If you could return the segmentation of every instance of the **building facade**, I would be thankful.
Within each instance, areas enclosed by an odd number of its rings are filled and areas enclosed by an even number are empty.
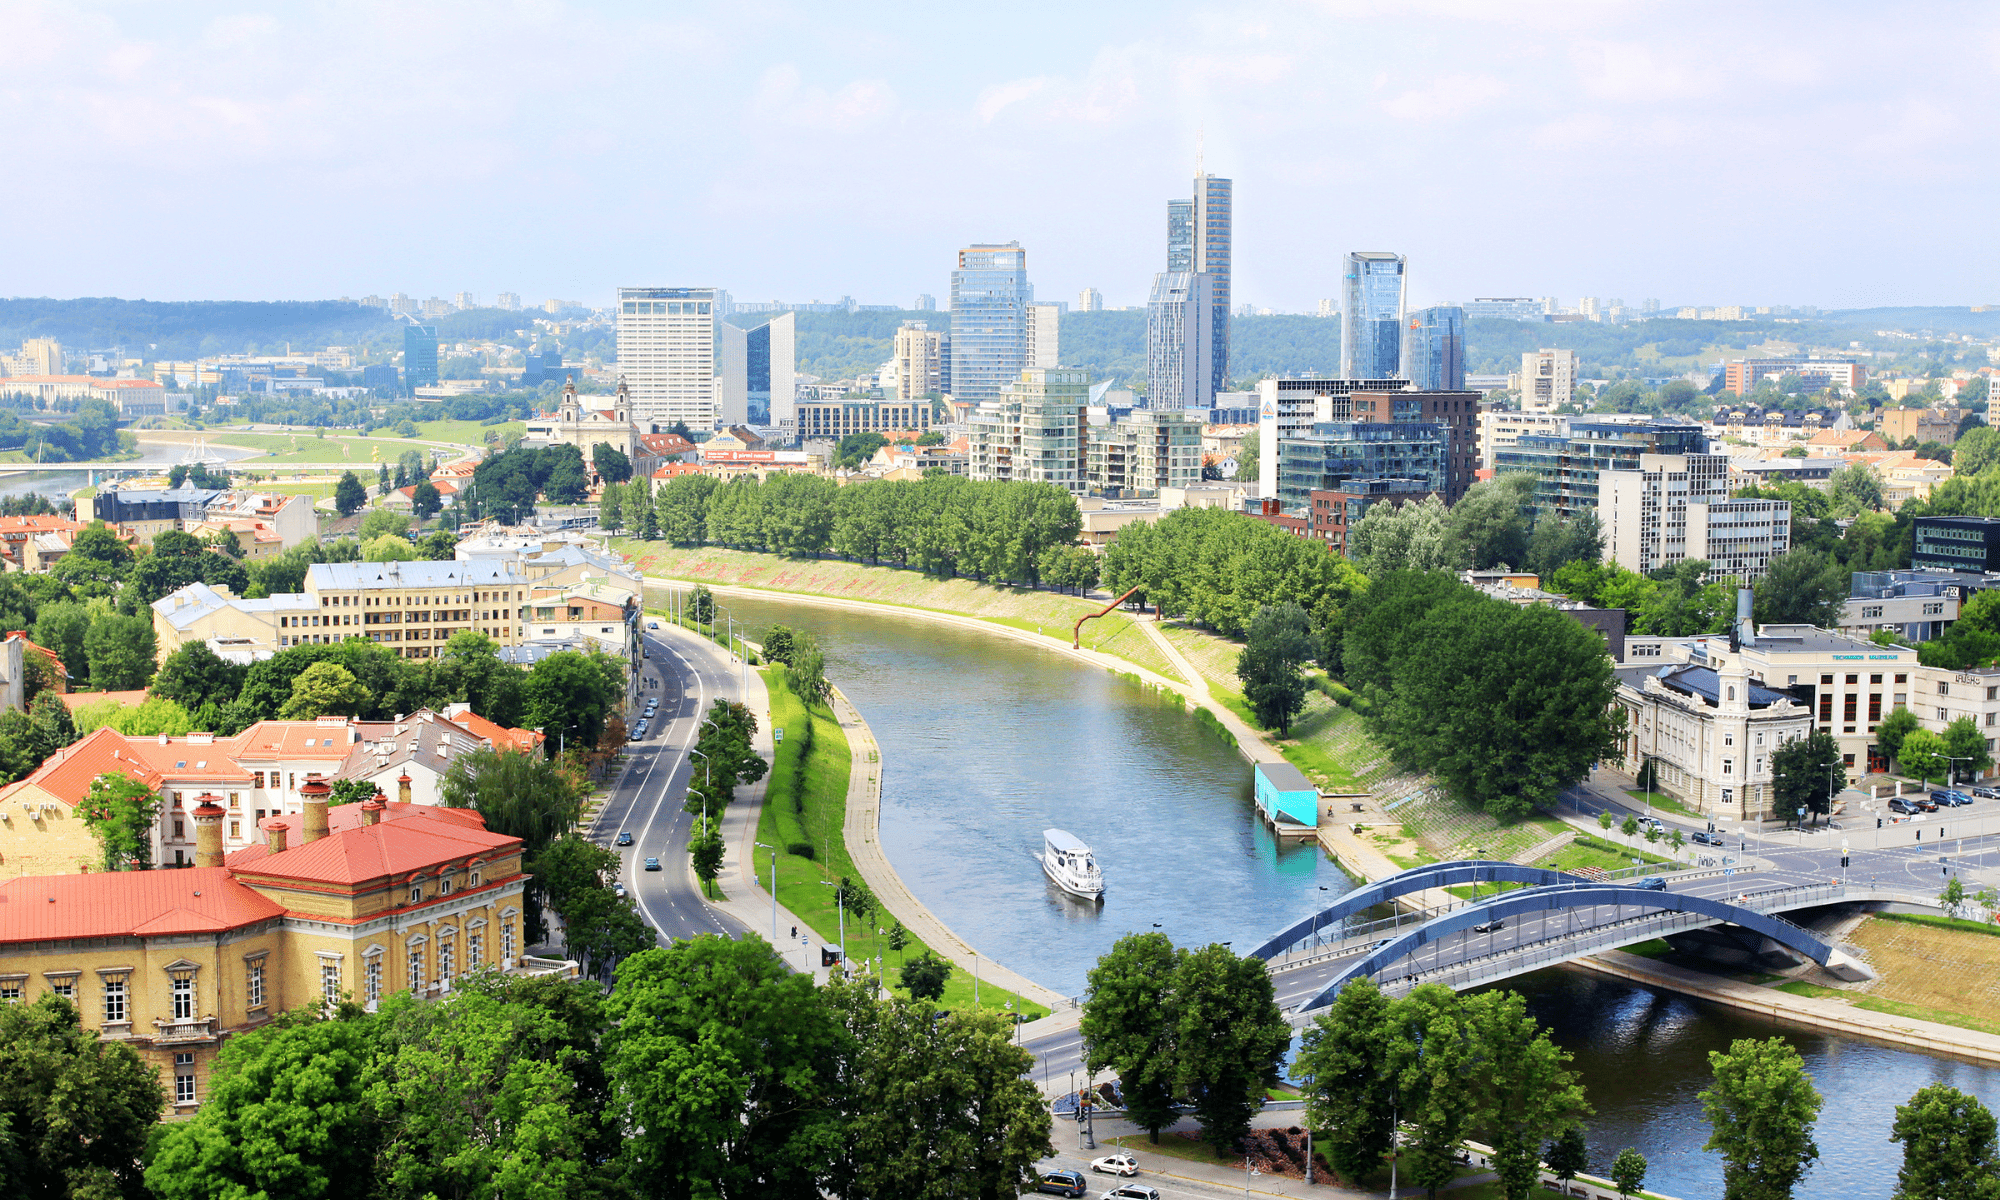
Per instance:
[[[1405,307],[1405,261],[1402,255],[1384,252],[1349,252],[1343,265],[1341,379],[1398,378],[1401,370],[1401,338]]]
[[[1577,379],[1578,361],[1574,350],[1545,348],[1522,354],[1521,381],[1521,407],[1524,412],[1549,413],[1572,401]]]
[[[1233,181],[1197,171],[1191,213],[1193,222],[1192,263],[1186,270],[1212,277],[1213,316],[1211,330],[1212,393],[1226,391],[1228,384],[1233,223]]]
[[[1060,365],[1060,330],[1061,308],[1053,304],[1029,304],[1026,310],[1026,343],[1023,366],[1030,368],[1053,368]]]
[[[1084,454],[1085,414],[1088,406],[1090,380],[1088,372],[1065,369],[1025,369],[1002,392],[998,399],[980,404],[970,420],[968,474],[974,480],[1015,480],[1052,483],[1079,495],[1088,489]]]
[[[1480,393],[1465,391],[1440,392],[1404,390],[1391,392],[1357,391],[1350,396],[1351,419],[1358,422],[1415,422],[1440,426],[1446,432],[1444,475],[1436,487],[1448,504],[1456,503],[1475,481],[1478,468],[1477,442],[1483,398]]]
[[[438,338],[435,327],[411,323],[403,329],[403,382],[406,389],[413,394],[415,388],[437,386],[439,381],[438,362]]]
[[[1620,415],[1572,416],[1563,435],[1523,434],[1511,448],[1500,448],[1495,455],[1495,474],[1523,471],[1537,476],[1533,502],[1542,514],[1570,518],[1598,508],[1605,472],[1639,470],[1643,454],[1706,454],[1707,441],[1704,425],[1680,418]]]
[[[1522,436],[1566,437],[1569,419],[1566,415],[1550,413],[1528,413],[1515,410],[1484,409],[1480,414],[1479,453],[1479,468],[1491,472],[1495,467],[1496,453],[1516,446]]]
[[[1727,457],[1713,454],[1640,454],[1638,470],[1613,470],[1600,479],[1599,519],[1605,540],[1605,558],[1641,575],[1689,559],[1709,561],[1711,575],[1749,583],[1764,575],[1772,558],[1790,549],[1791,506],[1788,501],[1731,499]]]
[[[1310,513],[1313,492],[1347,491],[1362,481],[1378,479],[1402,480],[1428,491],[1442,492],[1449,436],[1445,427],[1423,422],[1344,422],[1320,422],[1311,432],[1282,439],[1278,447],[1278,477],[1275,491],[1264,498],[1276,500],[1282,515],[1304,518]]]
[[[618,377],[627,387],[634,419],[643,426],[665,428],[680,420],[693,430],[712,430],[724,422],[718,387],[716,288],[621,287],[618,292],[616,348]]]
[[[1324,543],[1337,554],[1347,555],[1349,535],[1371,507],[1382,502],[1397,508],[1406,503],[1419,502],[1428,496],[1439,495],[1426,480],[1372,477],[1348,480],[1330,489],[1314,490],[1309,493],[1308,535]]]
[[[949,365],[946,334],[931,330],[926,321],[905,321],[896,333],[893,345],[894,360],[897,368],[897,394],[894,399],[908,402],[946,394],[949,387]]]
[[[1032,289],[1026,276],[1025,252],[1016,241],[1005,244],[978,244],[960,250],[951,285],[951,393],[956,400],[977,404],[999,401],[1003,389],[1017,379],[1025,364]]]
[[[751,423],[777,425],[794,418],[797,389],[796,352],[796,321],[793,313],[785,312],[745,333],[747,416]]]
[[[1914,537],[1911,565],[1912,569],[1932,569],[1953,571],[1988,572],[2000,569],[2000,517],[1966,516],[1921,516],[1914,519]]]
[[[1287,437],[1308,434],[1320,423],[1354,421],[1357,395],[1364,403],[1377,393],[1407,390],[1407,382],[1396,378],[1356,379],[1279,378],[1259,380],[1258,395],[1260,495],[1266,498],[1276,495],[1278,444]]]
[[[1202,426],[1179,410],[1134,409],[1125,418],[1087,427],[1086,471],[1089,490],[1111,497],[1158,495],[1163,489],[1192,487],[1200,483],[1202,460]]]
[[[1148,407],[1158,410],[1211,409],[1214,397],[1213,277],[1205,274],[1170,271],[1156,275],[1147,308],[1146,349],[1147,361]]]
[[[1192,273],[1194,269],[1194,200],[1176,200],[1168,201],[1166,271],[1171,272]]]
[[[1968,414],[1967,410],[1923,408],[1887,408],[1879,416],[1876,429],[1888,442],[1899,443],[1912,439],[1919,443],[1933,442],[1949,446],[1957,440],[1961,423]]]
[[[1464,311],[1456,306],[1435,306],[1410,313],[1402,335],[1400,375],[1422,391],[1459,391],[1465,388],[1464,350]]]
[[[1626,736],[1621,746],[1620,769],[1635,776],[1649,761],[1656,767],[1660,788],[1697,813],[1714,821],[1758,821],[1776,815],[1772,755],[1786,742],[1812,732],[1811,710],[1788,693],[1754,681],[1741,656],[1720,652],[1670,667],[1630,667],[1618,669],[1617,703],[1626,709]]]
[[[1738,359],[1724,365],[1724,390],[1743,396],[1753,391],[1761,379],[1798,375],[1810,390],[1817,391],[1831,388],[1851,395],[1866,383],[1866,368],[1851,360],[1773,358],[1769,359]]]

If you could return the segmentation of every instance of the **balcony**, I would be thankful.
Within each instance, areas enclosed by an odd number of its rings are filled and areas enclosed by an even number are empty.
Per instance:
[[[210,1042],[216,1040],[213,1028],[215,1018],[211,1016],[185,1020],[154,1019],[153,1024],[156,1031],[152,1039],[155,1045]]]

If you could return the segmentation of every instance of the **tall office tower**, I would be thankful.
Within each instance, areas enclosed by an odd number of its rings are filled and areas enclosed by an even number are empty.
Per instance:
[[[1323,319],[1336,318],[1340,315],[1339,300],[1330,298],[1322,298],[1318,303],[1316,316]]]
[[[392,293],[389,302],[389,308],[392,313],[414,315],[420,303],[402,292]]]
[[[435,326],[427,326],[412,324],[404,328],[404,384],[413,392],[416,387],[435,387],[438,383],[438,340]]]
[[[1343,307],[1342,344],[1339,377],[1345,379],[1395,378],[1400,368],[1400,338],[1405,296],[1404,257],[1387,252],[1350,252],[1345,258],[1342,301]]]
[[[1156,274],[1147,309],[1147,407],[1159,412],[1214,407],[1213,276],[1182,271]]]
[[[1213,391],[1225,391],[1228,377],[1232,222],[1232,181],[1199,172],[1194,182],[1194,257],[1192,271],[1213,276]]]
[[[715,365],[715,392],[719,425],[723,427],[748,424],[750,419],[749,388],[749,352],[747,331],[718,318],[714,325]]]
[[[1578,359],[1573,349],[1543,349],[1523,354],[1521,373],[1521,406],[1523,412],[1546,413],[1572,401],[1577,377]]]
[[[1191,273],[1194,269],[1194,201],[1190,199],[1168,201],[1167,272]]]
[[[1060,365],[1060,306],[1052,304],[1030,304],[1027,309],[1025,368],[1053,368]]]
[[[720,417],[716,358],[717,340],[714,288],[620,288],[616,340],[617,370],[628,390],[635,424],[664,428],[682,420],[693,430],[716,429]]]
[[[506,311],[517,311],[520,307],[520,300],[518,294],[509,292],[502,292],[497,294],[495,301],[495,307]]]
[[[935,297],[928,293],[921,293],[917,297],[913,307],[914,311],[935,311],[936,307]]]
[[[1079,295],[1078,311],[1087,312],[1097,312],[1103,310],[1103,298],[1101,292],[1092,286],[1082,289]]]
[[[905,321],[894,337],[894,360],[897,365],[898,394],[895,398],[907,401],[942,394],[946,389],[946,377],[944,371],[944,334],[930,330],[927,321]]]
[[[1027,349],[1027,310],[1033,299],[1025,268],[1025,252],[1017,241],[1004,244],[977,244],[960,250],[951,285],[952,393],[955,399],[975,403],[999,400],[1002,388],[1014,381],[1023,367]]]
[[[777,425],[796,418],[796,339],[794,314],[785,311],[765,324],[749,330],[745,336],[747,388],[747,405],[750,422]]]
[[[1017,378],[1007,382],[993,399],[981,402],[970,420],[968,473],[973,480],[1015,480],[1053,483],[1079,495],[1088,489],[1083,434],[1090,389],[1089,375],[1085,371],[1031,368],[1020,371]]]
[[[476,301],[472,293],[465,291],[460,291],[454,298],[453,302],[456,308],[462,311],[477,307]]]
[[[1456,306],[1435,306],[1411,313],[1404,325],[1401,349],[1400,376],[1411,381],[1415,389],[1421,391],[1458,391],[1464,388],[1464,311]]]

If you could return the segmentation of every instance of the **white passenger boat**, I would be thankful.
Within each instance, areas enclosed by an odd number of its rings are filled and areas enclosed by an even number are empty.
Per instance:
[[[1044,833],[1045,843],[1042,865],[1045,872],[1054,883],[1063,890],[1082,899],[1097,901],[1102,899],[1104,890],[1102,874],[1089,847],[1067,832],[1059,829],[1047,829]]]

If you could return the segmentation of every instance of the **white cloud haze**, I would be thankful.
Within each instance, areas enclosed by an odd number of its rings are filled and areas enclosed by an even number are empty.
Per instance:
[[[1210,170],[1236,180],[1235,296],[1297,312],[1334,293],[1342,251],[1380,248],[1409,254],[1414,301],[1501,295],[1657,297],[1669,303],[1915,304],[2000,302],[1992,218],[2000,177],[1991,96],[2000,70],[2000,9],[1985,5],[1362,2],[824,5],[775,0],[585,6],[544,0],[497,4],[59,4],[0,0],[0,43],[10,47],[0,112],[17,172],[0,205],[9,243],[0,294],[249,299],[503,291],[604,302],[619,283],[722,285],[739,298],[907,303],[920,291],[945,295],[955,248],[971,241],[1020,239],[1040,296],[1068,299],[1094,285],[1114,304],[1138,303],[1164,256],[1164,201],[1187,195],[1199,130]]]

